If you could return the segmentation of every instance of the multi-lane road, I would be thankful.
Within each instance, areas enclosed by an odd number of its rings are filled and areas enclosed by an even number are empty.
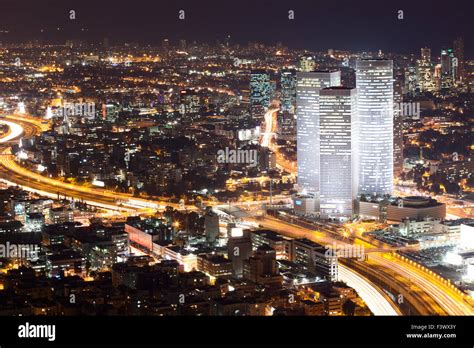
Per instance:
[[[415,307],[419,309],[420,314],[457,315],[474,315],[474,310],[471,304],[465,300],[472,301],[467,295],[459,291],[456,287],[432,272],[426,269],[422,268],[422,266],[396,256],[389,252],[381,253],[371,254],[367,262],[373,265],[372,273],[376,267],[381,276],[396,279],[399,287],[398,292],[407,289],[408,293],[413,301],[419,300]],[[331,238],[329,234],[323,232],[325,231],[317,231],[267,217],[258,222],[269,228],[278,229],[280,233],[288,235],[292,237],[305,237],[323,244],[329,242]],[[295,168],[286,160],[282,161],[280,157],[280,166],[291,173],[295,174]],[[276,113],[276,110],[268,110],[265,120],[270,120],[275,123],[275,117],[269,117],[270,113]],[[416,297],[411,295],[411,290],[413,286],[417,287],[417,291]],[[272,143],[270,138],[267,147],[272,148]],[[334,240],[335,243],[341,243],[337,240]]]
[[[275,153],[277,161],[277,167],[293,175],[296,171],[296,164],[293,162],[285,158],[285,157],[281,152],[279,148],[273,141],[275,133],[278,127],[277,120],[277,114],[279,110],[276,106],[275,108],[271,108],[265,113],[264,118],[265,132],[263,132],[260,143],[261,146],[266,147],[273,151]]]
[[[381,278],[386,277],[397,280],[400,287],[410,290],[415,285],[418,295],[411,300],[420,299],[415,307],[423,309],[420,314],[445,315],[474,315],[473,307],[465,301],[465,296],[455,288],[427,270],[422,269],[388,253],[370,254],[369,261],[373,265],[373,269],[380,273]],[[116,209],[138,210],[142,208],[160,208],[167,205],[176,206],[178,204],[133,197],[129,195],[112,192],[105,190],[74,185],[49,178],[22,167],[14,159],[5,141],[0,147],[0,177],[5,180],[48,195],[62,195],[86,201],[101,206]],[[381,288],[377,286],[347,267],[341,265],[341,279],[352,285],[376,314],[394,315],[399,314],[399,310],[393,302],[389,300]],[[291,237],[305,237],[321,243],[341,242],[323,231],[303,227],[267,217],[257,221],[260,225],[271,228]],[[16,133],[17,137],[10,137],[8,143],[21,136],[28,137],[46,129],[45,125],[34,119],[16,116],[10,116],[7,121],[18,126],[13,126],[7,136]],[[191,210],[197,208],[192,206],[186,206]],[[267,145],[271,146],[271,139]]]
[[[9,131],[5,136],[0,139],[0,144],[9,142],[10,141],[18,138],[22,135],[24,130],[22,126],[16,123],[4,120],[1,120],[0,123],[1,124],[7,125],[9,127]]]
[[[16,162],[12,154],[10,145],[4,140],[0,146],[0,177],[5,180],[28,188],[42,194],[59,196],[65,196],[90,203],[97,206],[113,210],[122,210],[127,211],[145,209],[162,209],[167,206],[171,206],[177,208],[178,204],[170,202],[145,199],[128,194],[114,192],[98,188],[75,185],[46,177],[32,170],[23,167]],[[7,136],[9,142],[16,140],[20,137],[27,138],[31,137],[48,128],[36,119],[17,116],[7,116],[8,121],[4,119],[1,122],[8,125],[11,129]],[[190,210],[196,209],[190,206]]]
[[[370,266],[370,271],[379,274],[381,279],[385,278],[387,279],[396,280],[398,288],[395,292],[398,294],[405,291],[409,293],[416,287],[417,294],[410,294],[410,300],[419,302],[413,306],[418,309],[419,314],[434,315],[474,315],[474,311],[472,307],[466,300],[468,296],[458,290],[452,285],[433,273],[412,262],[393,255],[389,252],[367,253],[368,259],[365,263]],[[307,238],[323,245],[341,244],[341,240],[332,238],[330,234],[320,229],[318,230],[296,225],[270,217],[265,217],[257,220],[253,220],[263,227],[275,230],[284,235],[294,238]],[[367,302],[373,299],[373,296],[366,296],[364,300]]]

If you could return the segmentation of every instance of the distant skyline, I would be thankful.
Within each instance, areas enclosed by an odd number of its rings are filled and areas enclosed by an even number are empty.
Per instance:
[[[438,56],[441,48],[451,46],[454,39],[459,36],[464,37],[466,58],[474,58],[474,44],[472,22],[474,10],[474,2],[469,0],[454,0],[442,6],[431,0],[402,0],[387,2],[372,0],[351,1],[345,0],[323,2],[311,0],[246,0],[236,1],[196,0],[160,1],[148,0],[121,1],[105,0],[0,0],[0,31],[10,31],[0,34],[0,42],[10,42],[40,39],[55,42],[62,42],[71,38],[81,38],[89,40],[100,40],[107,36],[112,43],[130,41],[142,43],[159,44],[164,37],[176,42],[180,39],[202,42],[223,41],[227,35],[231,35],[231,42],[245,44],[249,41],[256,41],[268,44],[275,44],[279,41],[293,49],[305,49],[322,52],[329,48],[356,51],[374,51],[381,49],[386,52],[405,53],[418,53],[421,47],[430,47],[434,56]],[[69,10],[76,10],[76,20],[69,20]],[[295,10],[295,20],[288,20],[288,10]],[[179,9],[185,10],[185,20],[178,20]],[[397,10],[403,10],[404,20],[397,19]]]

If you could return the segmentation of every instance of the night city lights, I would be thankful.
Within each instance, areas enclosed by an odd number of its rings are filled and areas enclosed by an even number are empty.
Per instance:
[[[310,343],[384,345],[404,343],[472,346],[474,306],[474,45],[472,24],[473,2],[458,0],[448,8],[427,0],[378,2],[374,0],[323,2],[302,0],[249,1],[183,0],[174,2],[148,1],[0,0],[0,322],[0,346],[38,344],[142,344],[148,341],[216,345],[235,338],[235,344]]]

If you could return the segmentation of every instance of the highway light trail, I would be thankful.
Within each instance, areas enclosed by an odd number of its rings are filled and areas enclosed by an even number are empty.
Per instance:
[[[1,124],[7,125],[10,129],[10,133],[8,134],[4,137],[0,139],[0,143],[4,143],[12,140],[22,135],[24,130],[22,126],[16,123],[11,122],[3,120],[1,120],[0,123]]]
[[[266,147],[268,148],[270,146],[271,140],[274,134],[273,131],[273,120],[274,114],[279,110],[277,109],[270,109],[265,113],[264,117],[265,123],[265,131],[262,135],[261,144],[262,147]]]
[[[440,281],[429,275],[424,270],[418,269],[414,266],[406,264],[400,264],[400,261],[391,262],[382,256],[376,255],[371,255],[371,259],[392,269],[401,275],[406,279],[410,279],[428,294],[446,311],[448,315],[474,315],[474,311],[471,306],[463,301],[462,296],[458,294],[455,287],[444,284]]]
[[[156,208],[156,204],[163,205],[178,206],[174,203],[144,199],[125,194],[75,185],[58,181],[33,172],[21,166],[15,162],[10,150],[4,145],[0,162],[5,180],[16,182],[45,195],[51,196],[60,193],[67,196],[79,198],[94,205],[98,203],[105,209],[136,210],[137,207],[123,207],[132,198],[134,203],[141,206],[147,206],[151,204]],[[430,297],[444,309],[449,315],[472,315],[473,311],[471,306],[463,301],[462,295],[452,287],[435,280],[427,274],[398,260],[371,254],[371,258],[375,263],[393,271],[419,287],[425,295]],[[398,310],[390,300],[379,288],[363,277],[344,266],[340,266],[340,279],[346,282],[358,292],[360,297],[364,300],[375,315],[399,315]],[[286,223],[279,220],[268,217],[257,222],[261,225],[274,229],[285,235],[295,238],[305,237],[328,245],[334,241],[325,231],[311,229]],[[21,125],[6,121],[3,123],[9,125],[10,131],[2,142],[16,139],[20,136],[32,132],[29,120],[23,119],[18,119]],[[188,205],[186,209],[193,210],[197,208]],[[271,138],[269,134],[267,140],[271,146]]]
[[[380,291],[366,279],[360,276],[343,265],[339,264],[338,269],[339,280],[343,281],[349,286],[355,289],[360,297],[362,298],[374,315],[380,315],[395,316],[400,315],[399,311],[391,303],[381,291]]]
[[[112,204],[107,204],[94,201],[87,200],[83,200],[83,202],[92,206],[98,207],[103,209],[115,211],[122,211],[134,213],[138,211],[135,209],[125,207]],[[20,185],[23,190],[35,193],[43,196],[48,197],[55,199],[57,198],[57,194],[32,188],[24,185]],[[0,180],[8,185],[14,186],[18,185],[18,184],[2,178]]]
[[[390,301],[375,285],[365,278],[339,263],[338,268],[339,279],[345,282],[356,290],[359,295],[365,302],[374,315],[399,315],[399,312],[395,309]],[[289,237],[298,238],[304,237],[320,243],[331,244],[336,240],[330,238],[324,237],[321,232],[311,231],[299,226],[292,225],[276,220],[277,219],[266,218],[266,219],[256,221],[265,228],[269,228],[275,230]]]

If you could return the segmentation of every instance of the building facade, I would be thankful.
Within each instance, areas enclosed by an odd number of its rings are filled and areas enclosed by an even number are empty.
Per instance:
[[[353,208],[357,193],[357,163],[358,159],[357,142],[358,127],[357,108],[357,96],[355,88],[339,87],[330,87],[320,91],[320,167],[320,216],[326,218],[350,218],[354,215]]]
[[[393,101],[394,97],[393,84],[393,64],[392,60],[376,59],[357,60],[356,67],[356,83],[358,94],[359,136],[359,193],[370,194],[391,194],[393,189],[393,125],[394,113]]]
[[[271,88],[270,87],[270,76],[267,71],[263,70],[252,70],[250,77],[250,103],[251,107],[259,107],[268,108],[270,101]]]
[[[294,114],[295,110],[296,98],[296,71],[292,69],[285,69],[281,71],[281,81],[280,79],[281,88],[280,109],[282,113]]]
[[[299,190],[319,194],[319,171],[320,167],[319,158],[320,149],[319,128],[319,89],[334,86],[339,86],[341,81],[341,76],[340,71],[331,72],[329,71],[317,71],[313,72],[297,72],[297,94],[296,98],[297,112],[297,150],[298,172],[298,184]]]

